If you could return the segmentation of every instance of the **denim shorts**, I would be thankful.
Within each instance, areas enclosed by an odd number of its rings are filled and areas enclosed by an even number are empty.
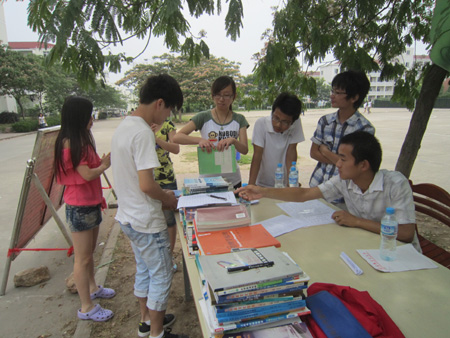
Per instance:
[[[99,226],[102,220],[101,211],[101,204],[93,206],[73,206],[66,204],[66,221],[68,224],[71,232],[79,232],[89,230]]]
[[[122,230],[129,239],[135,255],[136,265],[136,271],[134,289],[134,293],[136,297],[143,298],[147,297],[147,307],[152,310],[159,311],[163,311],[167,309],[168,300],[173,274],[173,264],[170,249],[168,230],[166,229],[158,233],[143,233],[135,231],[128,223],[122,224],[119,222]]]
[[[163,210],[163,211],[166,221],[168,227],[171,227],[176,225],[176,222],[174,210]],[[167,184],[162,184],[161,187],[162,189],[177,190],[177,183],[175,180],[175,182]]]

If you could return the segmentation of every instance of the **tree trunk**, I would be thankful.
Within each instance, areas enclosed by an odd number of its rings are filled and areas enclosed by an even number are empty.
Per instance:
[[[24,109],[22,104],[20,100],[20,96],[19,98],[15,97],[17,103],[19,107],[20,112],[22,116],[22,119],[25,120]]]
[[[413,114],[411,120],[408,132],[406,136],[396,165],[395,170],[399,171],[409,178],[421,144],[435,101],[438,95],[443,82],[448,73],[447,71],[437,65],[433,64],[425,75],[421,91]]]

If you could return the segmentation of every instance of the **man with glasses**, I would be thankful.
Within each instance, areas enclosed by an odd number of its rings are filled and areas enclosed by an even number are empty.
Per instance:
[[[271,116],[262,117],[257,120],[254,127],[252,139],[254,150],[250,171],[249,184],[254,184],[265,187],[273,187],[275,183],[275,170],[278,163],[284,164],[285,180],[286,185],[288,171],[293,161],[297,161],[297,144],[305,140],[301,122],[299,118],[302,108],[301,101],[294,95],[287,93],[281,93],[273,103]]]
[[[371,134],[375,134],[375,128],[358,110],[365,98],[370,88],[370,83],[365,74],[361,72],[349,70],[341,73],[335,76],[332,82],[331,99],[331,107],[339,109],[334,113],[322,116],[319,121],[315,132],[311,139],[312,143],[310,154],[312,158],[318,161],[310,180],[310,187],[315,187],[335,176],[339,174],[336,164],[339,159],[338,150],[342,137],[356,131],[365,131]],[[342,200],[337,200],[336,203],[344,202]]]

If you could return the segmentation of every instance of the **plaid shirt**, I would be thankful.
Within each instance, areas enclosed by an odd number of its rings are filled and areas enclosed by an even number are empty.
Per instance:
[[[319,121],[315,132],[311,140],[314,144],[325,144],[332,152],[337,153],[342,137],[356,131],[365,131],[375,135],[375,129],[371,123],[362,115],[357,111],[342,124],[339,121],[337,112],[322,116]],[[324,182],[337,175],[338,171],[335,165],[318,162],[314,170],[310,180],[310,187],[314,187]]]

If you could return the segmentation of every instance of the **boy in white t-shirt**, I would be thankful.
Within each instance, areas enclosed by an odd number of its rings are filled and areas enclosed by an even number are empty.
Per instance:
[[[174,334],[164,328],[172,325],[175,319],[174,314],[166,314],[172,279],[174,273],[167,224],[162,208],[176,210],[177,200],[172,190],[163,190],[155,180],[153,171],[160,166],[156,149],[155,135],[151,128],[151,124],[162,124],[169,116],[172,109],[180,109],[183,102],[183,94],[177,81],[169,75],[164,74],[149,77],[140,90],[139,105],[133,113],[125,118],[117,128],[113,136],[111,146],[112,169],[118,201],[118,210],[115,217],[124,233],[129,239],[135,255],[136,267],[134,294],[138,300],[140,312],[140,321],[138,331],[139,337],[162,338],[179,338],[187,336]]]
[[[287,177],[288,171],[293,161],[297,161],[297,143],[301,142],[305,140],[301,123],[299,117],[302,107],[302,103],[295,95],[287,93],[281,93],[273,103],[271,116],[263,117],[259,118],[256,122],[253,132],[252,142],[254,149],[250,170],[249,184],[254,184],[266,187],[273,187],[275,182],[274,175],[278,163],[283,163],[285,174],[285,185],[287,182]]]

